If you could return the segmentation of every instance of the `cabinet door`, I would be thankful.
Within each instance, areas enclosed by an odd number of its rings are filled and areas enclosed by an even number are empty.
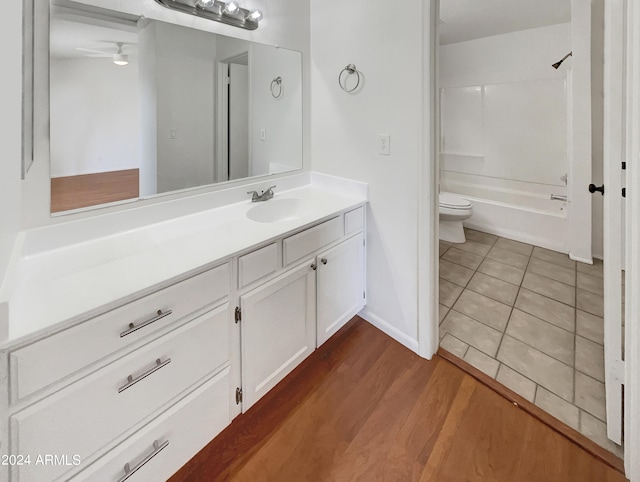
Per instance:
[[[316,306],[315,302],[316,274],[314,261],[310,260],[304,264],[291,270],[279,277],[242,296],[240,300],[242,312],[241,330],[242,350],[243,413],[279,382],[315,349],[315,334]]]
[[[317,256],[317,341],[318,347],[322,344],[351,318],[365,306],[364,285],[364,257],[363,234],[361,233]]]

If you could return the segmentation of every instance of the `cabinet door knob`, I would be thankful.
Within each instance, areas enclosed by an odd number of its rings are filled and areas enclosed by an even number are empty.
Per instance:
[[[322,264],[326,265],[328,261],[327,258],[321,258],[321,260]]]
[[[310,267],[311,267],[311,269],[315,271],[317,269],[317,265],[316,263],[312,263]]]

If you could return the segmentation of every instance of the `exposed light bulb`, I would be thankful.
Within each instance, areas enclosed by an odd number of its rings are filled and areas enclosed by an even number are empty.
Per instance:
[[[227,14],[233,15],[237,13],[241,9],[236,1],[232,1],[227,3],[226,4],[224,8],[224,13]]]
[[[211,7],[215,4],[215,0],[198,0],[197,5],[203,8],[207,8]]]
[[[258,22],[262,20],[263,16],[262,12],[259,10],[252,10],[247,17],[247,19],[252,20],[250,21]]]

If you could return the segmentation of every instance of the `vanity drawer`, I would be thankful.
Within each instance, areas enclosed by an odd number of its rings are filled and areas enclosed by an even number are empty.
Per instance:
[[[344,225],[345,235],[349,235],[358,232],[362,230],[364,226],[364,207],[360,207],[348,212],[344,214]]]
[[[10,358],[12,381],[12,401],[22,399],[102,358],[126,347],[139,340],[196,311],[211,307],[228,297],[230,286],[229,262],[220,266],[166,288],[11,353]]]
[[[277,271],[278,267],[277,242],[254,251],[246,255],[239,257],[238,264],[238,287],[242,288]]]
[[[148,344],[83,379],[31,406],[11,417],[12,454],[60,454],[77,455],[84,460],[149,416],[197,382],[229,362],[229,307],[227,303]],[[18,467],[21,480],[51,480],[68,471],[69,467],[32,465]]]
[[[127,480],[133,482],[141,482],[166,480],[177,471],[230,423],[229,368],[227,368],[173,406],[159,417],[73,478],[73,482],[113,482],[120,481],[125,475],[125,464],[129,464],[130,471],[139,468]]]
[[[343,228],[342,217],[340,216],[287,238],[283,242],[283,248],[284,264],[287,265],[307,256],[321,248],[341,238],[343,234]]]

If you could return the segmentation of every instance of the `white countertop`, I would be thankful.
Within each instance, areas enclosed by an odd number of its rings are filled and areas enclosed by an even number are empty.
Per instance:
[[[334,185],[322,176],[318,182],[276,193],[273,199],[295,198],[303,200],[305,208],[302,215],[296,219],[262,223],[247,219],[246,212],[257,204],[246,201],[212,209],[154,224],[137,229],[33,254],[20,256],[15,265],[11,286],[7,295],[8,319],[0,319],[0,348],[6,348],[45,336],[49,333],[137,298],[141,293],[163,285],[207,266],[211,266],[249,248],[366,202],[366,185],[340,180]]]

